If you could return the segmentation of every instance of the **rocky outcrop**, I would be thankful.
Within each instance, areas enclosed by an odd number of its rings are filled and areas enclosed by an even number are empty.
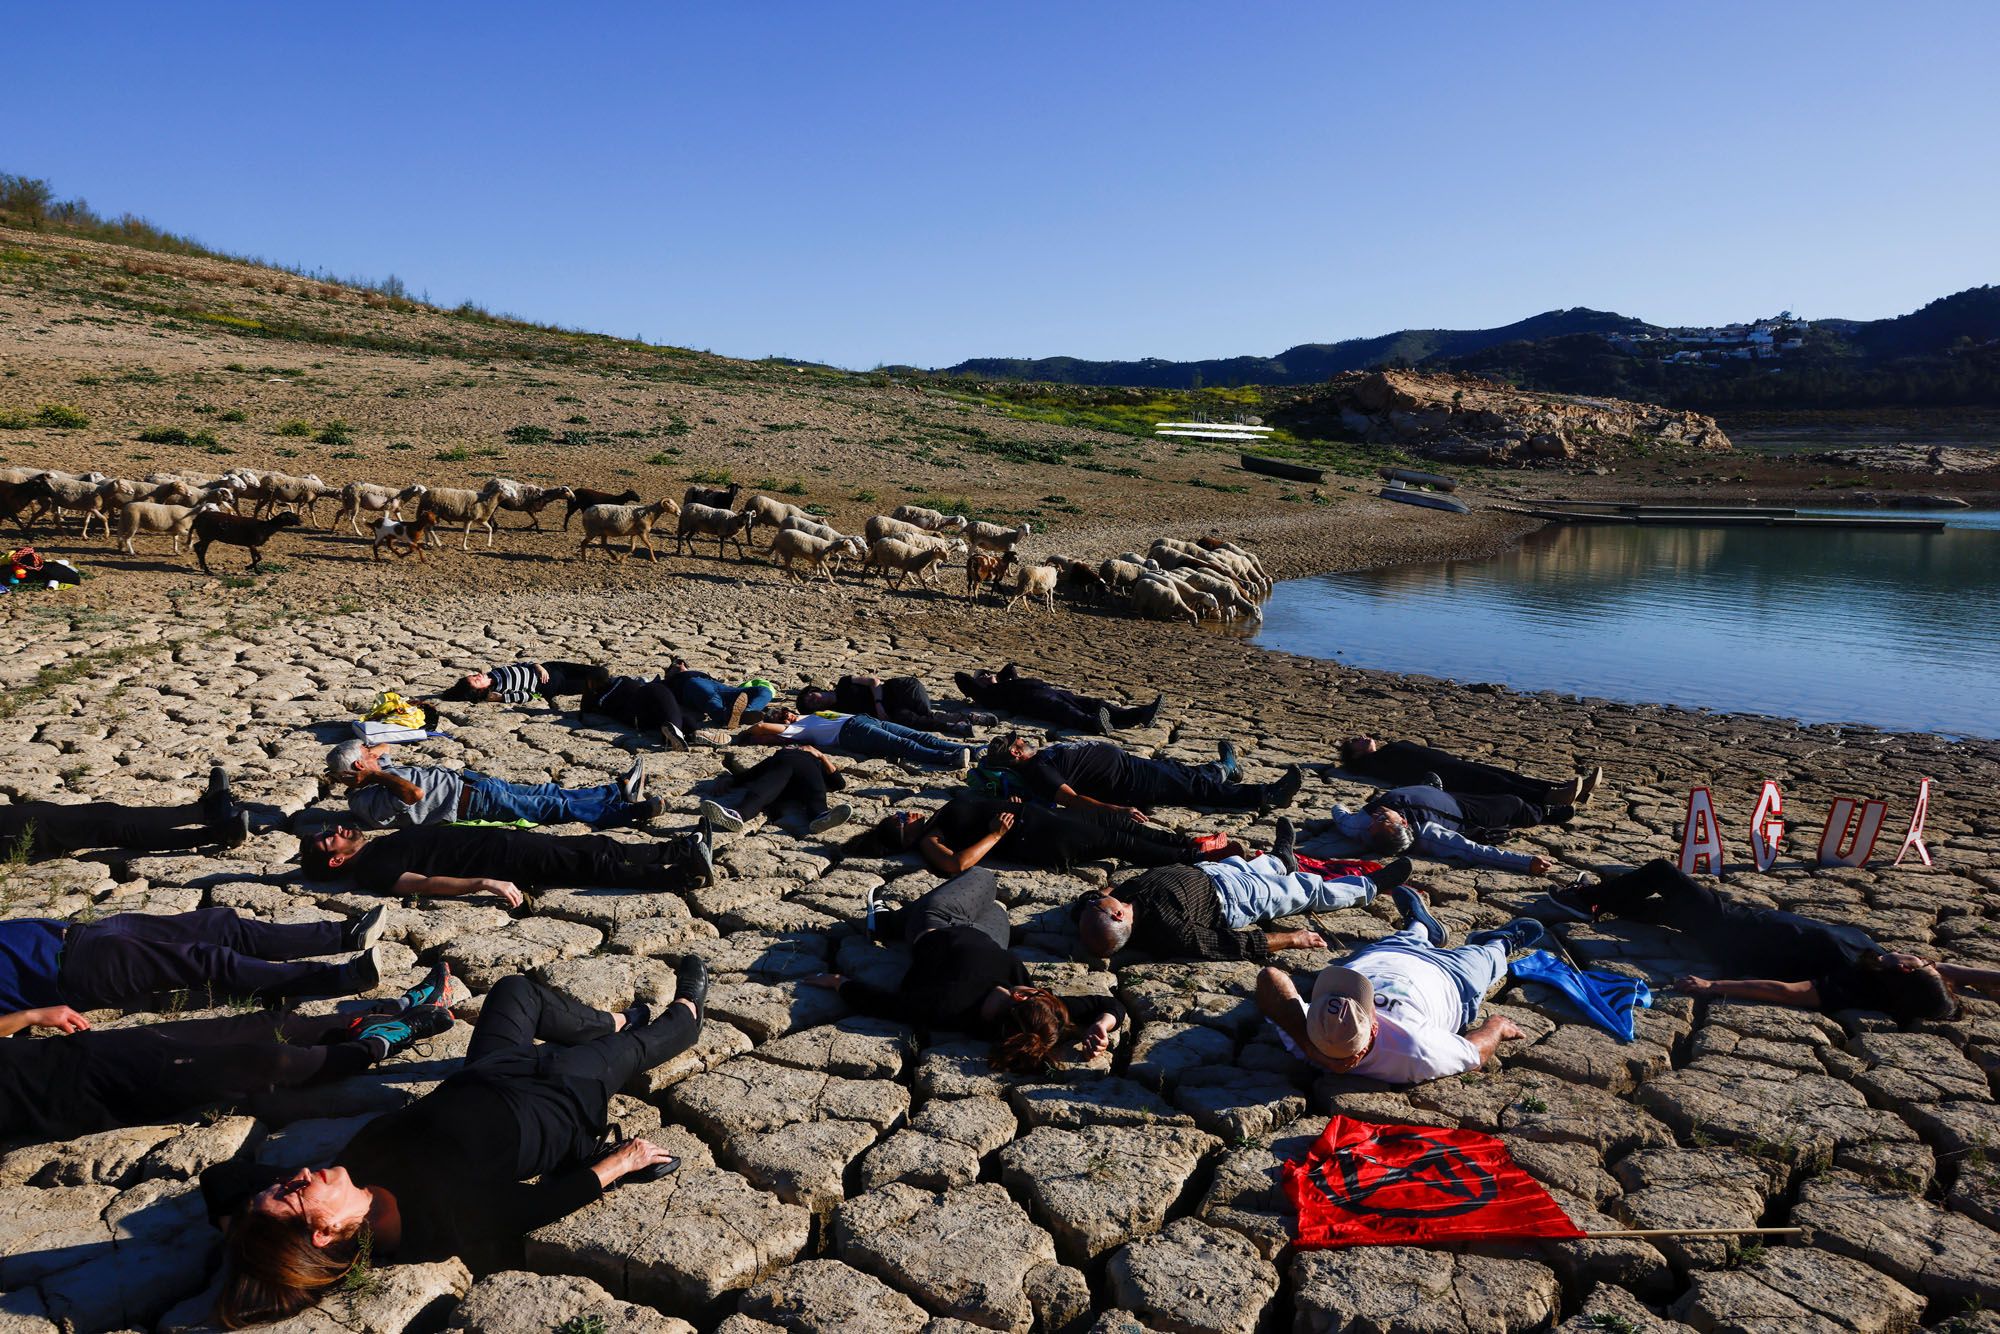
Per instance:
[[[1356,439],[1396,447],[1425,458],[1468,463],[1557,462],[1615,456],[1638,446],[1714,452],[1730,451],[1732,444],[1715,420],[1702,414],[1609,398],[1589,398],[1525,391],[1473,376],[1377,371],[1345,373],[1268,413],[1268,420],[1304,437]]]

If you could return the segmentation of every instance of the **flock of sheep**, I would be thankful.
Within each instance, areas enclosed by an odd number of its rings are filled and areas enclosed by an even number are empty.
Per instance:
[[[328,531],[345,521],[361,537],[365,518],[373,524],[373,557],[416,555],[440,544],[438,528],[462,526],[462,551],[474,527],[484,527],[490,550],[500,512],[521,512],[538,531],[542,510],[564,503],[563,530],[580,517],[583,536],[577,558],[626,538],[620,560],[642,548],[656,561],[653,535],[671,516],[677,554],[711,538],[721,559],[731,542],[747,560],[754,533],[768,532],[770,560],[794,579],[831,578],[847,563],[865,577],[880,572],[896,590],[911,581],[936,590],[935,570],[948,563],[964,563],[966,596],[995,592],[1013,606],[1036,602],[1052,609],[1058,596],[1101,603],[1122,599],[1143,617],[1198,622],[1259,616],[1273,584],[1257,557],[1225,540],[1157,538],[1144,555],[1130,552],[1095,563],[1058,554],[1024,562],[1016,550],[1033,529],[1025,521],[1012,528],[912,505],[868,518],[860,535],[844,534],[802,508],[765,495],[752,495],[738,507],[742,488],[690,486],[680,502],[569,486],[542,487],[496,477],[478,489],[350,482],[338,489],[318,478],[238,468],[217,476],[153,474],[139,481],[25,468],[0,469],[0,514],[27,530],[46,517],[80,516],[85,538],[95,519],[128,555],[140,534],[167,535],[177,555],[190,539],[204,571],[208,544],[222,542],[250,548],[255,569],[263,545],[282,527],[313,520],[320,501],[338,499]]]

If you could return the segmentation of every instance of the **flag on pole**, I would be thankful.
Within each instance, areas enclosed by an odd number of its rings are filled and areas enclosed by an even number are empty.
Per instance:
[[[1544,1188],[1514,1162],[1501,1140],[1478,1132],[1424,1126],[1370,1123],[1336,1116],[1302,1162],[1283,1163],[1284,1187],[1298,1210],[1298,1247],[1307,1250],[1359,1245],[1417,1244],[1485,1238],[1575,1238],[1584,1236]]]

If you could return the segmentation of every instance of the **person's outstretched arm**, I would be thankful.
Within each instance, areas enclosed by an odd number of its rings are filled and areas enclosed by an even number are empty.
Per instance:
[[[2000,968],[1948,963],[1936,964],[1938,972],[1947,982],[1959,987],[2000,996]]]
[[[511,881],[480,877],[454,877],[403,872],[396,880],[392,891],[400,897],[459,897],[487,893],[502,898],[510,908],[519,907],[526,900],[522,891]]]
[[[956,876],[974,868],[1004,838],[1015,822],[1015,816],[1007,811],[995,816],[987,833],[960,850],[954,852],[936,833],[926,833],[917,846],[925,862],[941,875]]]
[[[1490,1015],[1485,1021],[1463,1035],[1478,1055],[1478,1065],[1483,1066],[1492,1060],[1502,1040],[1525,1037],[1524,1032],[1511,1020],[1499,1015]]]
[[[1688,995],[1718,997],[1809,1009],[1820,1009],[1821,998],[1814,983],[1807,981],[1790,982],[1766,979],[1736,979],[1712,980],[1693,975],[1688,975],[1675,979],[1674,990]]]
[[[24,1029],[42,1027],[56,1029],[65,1034],[88,1030],[91,1026],[83,1016],[66,1004],[31,1009],[0,1015],[0,1038],[10,1037]]]
[[[785,724],[770,722],[758,722],[738,733],[734,739],[734,744],[745,745],[761,745],[778,746],[786,744],[791,739],[784,736]]]

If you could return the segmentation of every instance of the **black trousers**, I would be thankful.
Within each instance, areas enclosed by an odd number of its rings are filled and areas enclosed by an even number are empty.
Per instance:
[[[741,793],[735,801],[722,803],[748,819],[760,814],[786,800],[794,801],[814,817],[827,810],[829,776],[819,760],[801,750],[789,747],[780,750],[763,760],[743,776]]]
[[[1265,803],[1266,785],[1241,783],[1224,777],[1219,763],[1193,765],[1178,761],[1136,756],[1131,758],[1131,778],[1128,790],[1111,799],[1145,808],[1160,806],[1203,807],[1217,809],[1254,809]]]
[[[1198,857],[1195,837],[1131,819],[1094,812],[1045,809],[1025,806],[1016,811],[1017,824],[997,850],[1004,855],[1030,864],[1063,867],[1109,858],[1149,867],[1190,863]]]
[[[610,1099],[634,1077],[693,1046],[701,1023],[685,1006],[671,1005],[651,1023],[614,1032],[610,1015],[574,1000],[530,978],[516,974],[500,980],[486,996],[466,1054],[463,1072],[505,1083],[519,1112],[521,1133],[516,1175],[524,1179],[590,1157],[606,1127]]]
[[[546,661],[539,665],[548,672],[548,681],[541,686],[540,691],[544,698],[552,700],[560,696],[580,695],[584,692],[586,678],[593,669],[590,665],[570,662]]]
[[[516,853],[514,865],[459,868],[458,874],[507,878],[533,885],[628,887],[652,890],[681,890],[689,887],[694,834],[681,834],[646,842],[625,842],[602,835],[547,835],[523,831],[512,840]]]
[[[980,705],[1053,723],[1060,727],[1091,732],[1097,731],[1097,711],[1102,708],[1109,712],[1114,727],[1121,728],[1137,725],[1144,720],[1148,710],[1145,706],[1125,706],[1103,697],[1081,694],[1038,679],[1018,676],[1016,665],[1009,664],[998,673],[995,685],[967,693]]]
[[[584,693],[580,702],[582,712],[598,714],[641,731],[656,731],[665,726],[671,726],[684,735],[688,729],[684,709],[671,688],[662,681],[630,681],[618,688],[601,694]],[[614,677],[614,684],[627,679]]]
[[[126,913],[67,928],[57,984],[67,1003],[81,1009],[132,1007],[175,991],[206,991],[215,996],[282,998],[289,996],[338,994],[342,966],[292,962],[343,950],[348,929],[346,922],[266,923],[220,907],[169,915]]]
[[[1565,784],[1526,776],[1492,764],[1462,759],[1443,749],[1398,740],[1351,766],[1357,771],[1397,787],[1425,782],[1427,775],[1436,775],[1447,791],[1457,794],[1512,796],[1537,806],[1549,806],[1555,790]]]
[[[1670,860],[1658,857],[1635,870],[1606,881],[1588,894],[1601,913],[1656,922],[1709,940],[1729,919],[1734,905],[1723,899],[1713,887],[1685,874]]]
[[[1511,836],[1511,830],[1546,824],[1564,824],[1574,817],[1574,808],[1569,806],[1547,807],[1515,796],[1466,794],[1451,792],[1464,814],[1463,832],[1476,840],[1489,843],[1502,841]]]
[[[970,926],[996,942],[1004,950],[1011,946],[1011,922],[1007,910],[997,901],[998,875],[988,868],[976,867],[940,884],[906,907],[878,913],[874,933],[876,940],[912,943],[929,930],[955,926]]]
[[[0,806],[0,856],[11,852],[25,835],[28,839],[27,856],[35,861],[66,855],[85,848],[121,848],[142,851],[179,851],[217,842],[221,834],[216,825],[198,803],[172,807],[131,807],[109,802],[73,804],[33,801]]]

